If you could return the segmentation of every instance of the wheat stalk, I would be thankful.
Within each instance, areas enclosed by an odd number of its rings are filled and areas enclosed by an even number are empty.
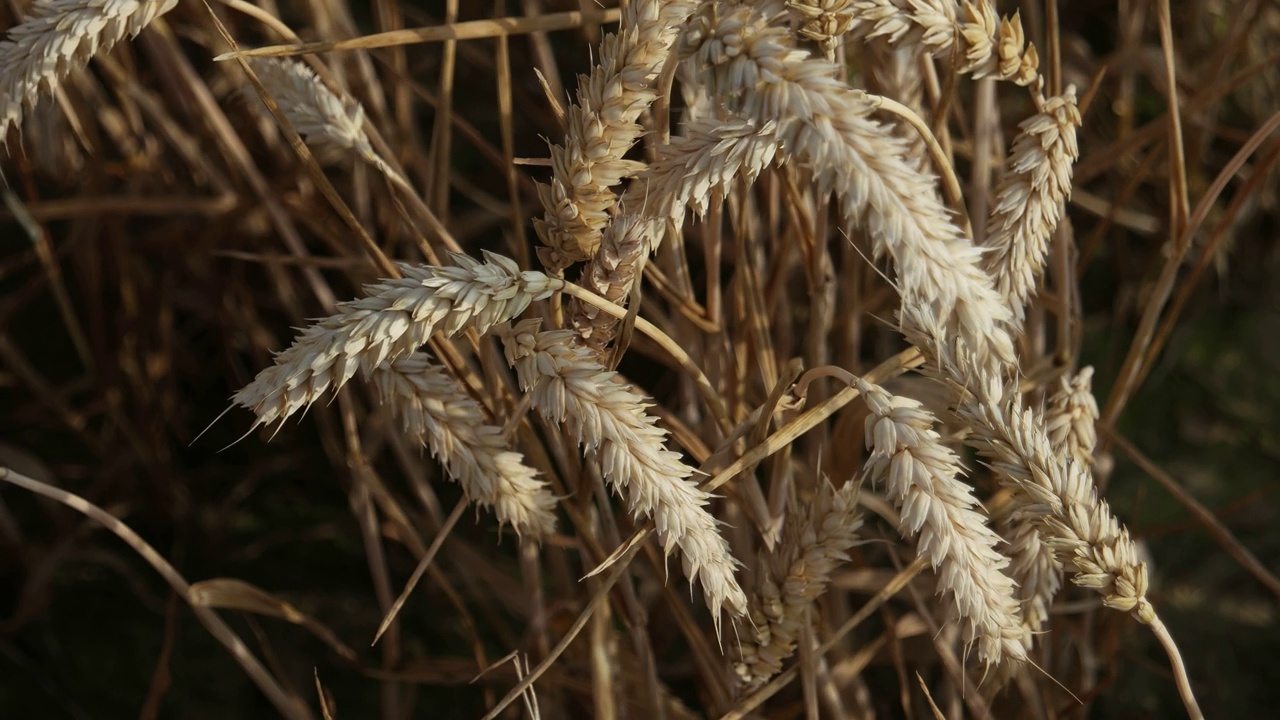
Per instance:
[[[817,598],[824,594],[835,569],[848,560],[847,551],[855,544],[861,520],[857,504],[857,484],[850,482],[838,489],[824,479],[810,503],[790,508],[788,512],[782,542],[771,551],[760,553],[757,587],[751,598],[750,615],[752,627],[741,644],[739,660],[733,666],[739,682],[749,690],[758,687],[780,672],[783,663],[794,653],[809,612]]]
[[[641,163],[623,158],[644,130],[635,121],[657,99],[656,80],[670,53],[679,28],[695,6],[690,0],[634,0],[626,4],[618,34],[607,36],[601,45],[599,64],[593,68],[591,75],[580,79],[577,105],[570,107],[565,145],[552,147],[551,156],[554,178],[538,190],[547,214],[535,223],[536,230],[545,247],[539,249],[539,257],[545,267],[553,273],[593,256],[599,246],[601,230],[607,223],[616,198],[611,188],[643,167]]]
[[[1081,122],[1073,87],[1063,94],[1038,101],[1040,111],[1020,124],[1020,132],[1014,141],[988,222],[986,245],[991,251],[985,257],[984,266],[994,279],[997,289],[1014,311],[1014,322],[1019,328],[1025,317],[1025,306],[1035,290],[1037,279],[1043,268],[1050,238],[1062,215],[1071,190],[1072,167],[1079,154],[1075,133]]]
[[[52,95],[62,79],[73,70],[84,66],[100,50],[108,50],[127,36],[135,37],[154,20],[172,9],[178,0],[36,0],[27,20],[9,30],[7,39],[0,41],[0,142],[4,142],[10,126],[20,126],[24,108],[35,105],[42,91]]]
[[[591,350],[574,342],[576,335],[572,330],[538,332],[539,320],[522,321],[503,336],[508,361],[516,369],[521,387],[531,395],[533,405],[548,421],[559,424],[598,460],[604,479],[625,496],[634,517],[653,518],[658,536],[668,556],[678,546],[686,578],[700,581],[719,636],[722,610],[727,609],[732,619],[745,615],[748,601],[733,574],[738,564],[718,530],[717,522],[705,507],[711,497],[689,479],[695,471],[665,446],[667,434],[645,410],[649,403],[636,389],[618,381],[617,374],[603,369]]]
[[[501,428],[487,424],[481,406],[461,388],[457,380],[431,361],[428,355],[419,352],[375,367],[370,379],[384,405],[390,407],[401,420],[403,430],[408,437],[427,447],[464,490],[469,498],[483,506],[492,506],[500,523],[510,523],[518,534],[541,538],[550,535],[555,530],[554,497],[545,483],[537,479],[536,472],[525,464],[521,455],[508,449]]]
[[[517,317],[535,300],[546,299],[564,283],[535,271],[521,272],[514,261],[486,251],[484,263],[460,254],[452,256],[457,265],[448,267],[400,265],[404,277],[366,286],[364,298],[339,304],[337,313],[306,328],[290,347],[277,355],[273,364],[232,397],[234,403],[254,411],[257,426],[283,420],[321,398],[328,391],[337,391],[359,371],[367,374],[381,364],[412,354],[437,332],[450,337],[470,327],[483,334],[496,325]]]
[[[1001,540],[975,508],[979,505],[970,488],[957,479],[961,471],[958,456],[944,445],[933,427],[936,419],[917,401],[889,394],[881,388],[859,379],[856,384],[872,413],[866,420],[866,443],[870,453],[866,469],[868,476],[886,483],[888,497],[900,510],[899,530],[904,537],[919,536],[917,553],[928,558],[939,578],[939,592],[951,592],[967,643],[976,645],[978,656],[987,666],[1025,662],[1024,628],[1013,581],[1003,572],[1009,561],[994,549]]]

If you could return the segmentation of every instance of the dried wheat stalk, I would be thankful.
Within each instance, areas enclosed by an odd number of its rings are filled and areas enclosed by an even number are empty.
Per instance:
[[[616,373],[604,370],[591,350],[576,343],[573,330],[538,332],[539,320],[521,322],[503,335],[507,358],[517,372],[521,386],[530,394],[535,408],[550,421],[561,425],[598,460],[604,479],[625,496],[632,514],[638,518],[653,518],[659,539],[668,555],[679,546],[685,575],[692,581],[700,580],[719,635],[722,610],[727,609],[732,620],[745,615],[748,601],[733,574],[738,564],[718,528],[718,523],[705,507],[711,497],[689,479],[695,471],[665,446],[667,434],[645,410],[649,403],[636,389],[618,381]]]
[[[36,0],[26,21],[9,30],[7,39],[0,41],[0,142],[4,142],[10,126],[20,126],[24,108],[35,105],[42,91],[52,95],[62,78],[73,70],[82,67],[100,50],[109,49],[127,36],[135,37],[154,20],[174,8],[178,0]]]
[[[273,364],[232,397],[234,403],[254,411],[257,426],[283,420],[321,398],[328,391],[337,391],[359,371],[367,374],[379,365],[411,354],[438,332],[450,337],[470,327],[482,335],[495,325],[517,318],[534,300],[546,299],[564,283],[535,271],[521,272],[513,260],[487,252],[484,263],[462,255],[454,255],[455,266],[445,267],[401,265],[404,277],[366,286],[366,297],[338,305],[339,312],[306,328],[290,347],[277,355]]]
[[[994,279],[997,289],[1013,310],[1016,327],[1020,327],[1025,317],[1025,306],[1033,294],[1048,252],[1049,240],[1061,217],[1071,190],[1072,167],[1079,154],[1075,133],[1081,123],[1074,88],[1069,88],[1064,94],[1043,100],[1037,98],[1039,112],[1020,124],[1020,132],[1014,141],[989,219],[985,245],[991,250],[984,258],[985,269]]]
[[[539,193],[547,213],[543,219],[534,222],[536,230],[545,247],[539,249],[539,259],[552,274],[592,256],[600,245],[600,233],[616,200],[612,188],[644,166],[623,157],[644,131],[635,121],[656,99],[656,80],[672,49],[678,30],[695,6],[691,0],[635,0],[626,4],[619,33],[606,37],[600,48],[600,61],[589,76],[579,79],[578,102],[568,113],[568,131],[564,146],[554,146],[550,152],[554,176],[549,184],[540,186]]]
[[[794,653],[813,601],[824,594],[835,568],[848,560],[847,551],[855,544],[861,519],[857,504],[857,484],[850,482],[838,489],[823,480],[811,502],[788,510],[783,540],[773,551],[760,553],[756,592],[751,596],[750,617],[752,626],[745,634],[740,647],[740,657],[733,667],[739,681],[745,688],[753,689],[766,682],[780,671],[783,663]]]
[[[939,578],[939,591],[952,593],[956,613],[961,620],[966,642],[976,645],[978,657],[987,667],[1024,661],[1027,653],[1023,643],[1025,632],[1012,580],[1003,572],[1009,561],[994,549],[1001,540],[988,524],[985,516],[973,508],[980,506],[969,487],[956,479],[961,471],[958,456],[943,444],[933,426],[936,420],[918,401],[891,395],[879,387],[859,380],[857,385],[873,414],[866,420],[866,444],[871,453],[866,470],[869,477],[885,482],[888,495],[901,512],[899,528],[905,538],[919,534],[918,553],[928,557]]]
[[[421,352],[376,367],[371,375],[371,381],[383,403],[397,414],[407,436],[427,447],[464,490],[469,498],[483,506],[492,506],[500,523],[510,523],[519,535],[541,538],[555,531],[554,507],[556,502],[546,483],[537,479],[536,472],[525,464],[521,455],[508,449],[501,428],[487,424],[481,406],[464,391],[457,380]]]

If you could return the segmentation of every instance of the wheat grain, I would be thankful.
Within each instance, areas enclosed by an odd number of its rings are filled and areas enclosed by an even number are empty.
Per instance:
[[[550,535],[555,530],[555,499],[544,482],[537,479],[535,471],[525,465],[521,455],[508,449],[501,428],[487,424],[481,406],[463,390],[455,379],[423,353],[415,354],[377,366],[371,374],[371,381],[384,405],[390,407],[401,420],[403,430],[408,437],[427,447],[465,491],[468,497],[483,506],[492,506],[500,523],[510,523],[519,534],[540,538]]]
[[[523,312],[532,301],[544,299],[563,286],[562,282],[535,271],[521,272],[513,260],[487,252],[484,263],[462,255],[453,255],[456,266],[446,267],[401,265],[404,277],[366,286],[366,297],[338,305],[339,312],[306,328],[289,348],[277,355],[273,366],[265,370],[231,398],[235,404],[254,410],[257,426],[283,420],[322,397],[328,391],[337,391],[359,371],[367,374],[377,366],[411,354],[438,332],[450,337],[470,327],[482,335],[495,325],[511,320]]]
[[[701,581],[706,602],[720,633],[722,610],[727,609],[732,619],[743,616],[747,608],[747,600],[734,575],[737,564],[706,505],[710,496],[689,479],[694,471],[664,445],[667,434],[645,410],[649,402],[632,387],[617,381],[617,374],[603,369],[591,350],[575,343],[576,334],[571,330],[538,332],[539,320],[522,321],[503,336],[508,359],[517,372],[521,386],[530,394],[534,407],[551,422],[561,424],[598,461],[603,478],[626,497],[631,513],[638,518],[653,518],[659,539],[668,555],[678,546],[686,578]]]
[[[1015,326],[1020,327],[1025,317],[1025,306],[1034,292],[1037,280],[1044,264],[1050,238],[1062,215],[1071,190],[1072,167],[1079,155],[1075,132],[1081,123],[1074,88],[1069,88],[1064,94],[1040,101],[1039,111],[1020,125],[1020,131],[1014,142],[989,220],[986,246],[992,251],[984,257],[984,266],[994,279],[997,289],[1013,310]]]
[[[751,598],[750,614],[752,625],[740,647],[740,656],[734,667],[739,683],[750,689],[756,688],[777,674],[785,661],[794,653],[810,609],[818,597],[825,593],[834,569],[848,560],[847,551],[855,544],[861,520],[857,504],[857,484],[847,483],[839,489],[823,480],[811,502],[791,509],[787,515],[783,540],[773,551],[760,553],[756,591]]]
[[[1083,367],[1073,376],[1063,376],[1060,380],[1060,387],[1049,399],[1046,417],[1046,429],[1051,443],[1060,456],[1067,455],[1075,462],[1087,466],[1092,466],[1097,438],[1096,424],[1099,416],[1099,408],[1092,391],[1093,367]]]
[[[26,21],[9,30],[7,39],[0,41],[0,142],[4,142],[10,126],[20,126],[24,108],[35,105],[42,91],[52,95],[62,78],[73,70],[84,66],[100,50],[108,50],[127,36],[135,37],[154,20],[172,9],[178,0],[36,0]]]
[[[835,50],[839,45],[843,36],[852,28],[854,21],[853,11],[850,7],[851,0],[794,0],[787,3],[787,8],[790,12],[796,25],[796,32],[799,37],[815,42],[824,53],[828,60],[833,61],[835,57]]]
[[[658,75],[670,52],[679,28],[695,7],[691,0],[635,0],[626,4],[619,33],[606,37],[600,47],[600,61],[589,76],[579,79],[578,102],[568,113],[568,131],[564,146],[552,147],[551,156],[554,178],[538,190],[547,214],[534,225],[545,247],[539,249],[539,260],[553,273],[593,256],[599,246],[601,233],[616,199],[611,188],[643,167],[641,163],[623,158],[644,130],[635,122],[657,97],[655,86]]]
[[[961,468],[955,453],[941,443],[941,438],[933,428],[935,420],[917,401],[891,395],[879,387],[859,380],[857,385],[873,414],[866,420],[866,443],[870,453],[866,470],[868,476],[886,483],[888,496],[901,511],[899,530],[906,538],[919,534],[918,553],[928,558],[939,577],[939,592],[951,592],[957,614],[961,620],[966,642],[976,645],[978,657],[989,667],[1005,663],[1018,663],[1025,660],[1024,629],[1013,582],[1004,572],[1009,561],[994,549],[1001,540],[988,525],[986,517],[974,509],[978,504],[969,487],[956,480]]]

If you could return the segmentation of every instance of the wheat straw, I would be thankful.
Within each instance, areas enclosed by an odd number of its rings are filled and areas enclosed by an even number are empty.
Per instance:
[[[487,424],[481,406],[463,390],[457,381],[423,353],[416,353],[395,361],[378,365],[370,377],[383,403],[395,411],[407,436],[430,449],[432,455],[443,463],[450,476],[460,484],[469,498],[483,506],[492,506],[500,523],[510,523],[519,534],[539,538],[550,535],[555,530],[555,499],[544,482],[537,480],[535,471],[525,465],[520,454],[509,450],[499,427]]]
[[[600,244],[600,235],[616,199],[611,188],[643,167],[641,163],[623,158],[644,130],[635,121],[656,99],[655,83],[680,28],[693,9],[695,3],[685,0],[634,0],[626,4],[619,33],[606,37],[600,48],[600,61],[589,76],[579,79],[578,102],[568,113],[568,132],[564,146],[552,147],[551,156],[554,178],[538,190],[547,214],[534,225],[545,247],[539,249],[539,259],[553,273],[593,256]]]
[[[463,255],[453,255],[456,266],[446,267],[401,265],[404,276],[365,287],[366,297],[338,305],[339,312],[306,328],[290,347],[276,356],[274,366],[265,370],[232,397],[235,404],[254,410],[257,426],[283,420],[322,397],[328,391],[337,391],[359,371],[367,374],[383,362],[391,362],[414,352],[437,332],[450,337],[470,327],[482,335],[495,325],[517,318],[534,300],[546,299],[564,283],[535,271],[521,272],[513,260],[487,252],[484,263]]]
[[[857,484],[848,482],[838,490],[827,481],[822,481],[812,502],[791,509],[788,513],[782,542],[771,552],[761,552],[756,590],[751,599],[750,615],[752,626],[741,644],[739,661],[733,665],[739,682],[748,689],[757,688],[779,672],[783,663],[794,653],[809,612],[817,598],[824,594],[835,568],[848,560],[847,551],[855,544],[861,520],[857,504]]]
[[[1075,133],[1081,122],[1073,87],[1063,94],[1040,102],[1039,112],[1022,123],[1006,165],[1005,173],[997,189],[997,198],[989,219],[986,246],[992,250],[984,259],[985,268],[994,279],[997,289],[1014,311],[1014,323],[1020,327],[1025,317],[1024,308],[1032,295],[1044,264],[1050,238],[1062,215],[1071,190],[1072,166],[1079,156]]]
[[[966,642],[976,646],[978,658],[988,666],[1025,661],[1024,639],[1025,630],[1015,595],[1015,583],[1003,572],[1009,561],[994,549],[1001,540],[988,525],[985,516],[973,508],[979,505],[970,488],[956,479],[961,470],[956,454],[941,443],[933,417],[917,401],[891,395],[879,387],[859,380],[857,385],[873,414],[866,420],[866,444],[871,453],[866,470],[869,477],[886,483],[888,497],[901,511],[899,530],[906,537],[918,535],[918,554],[928,558],[939,578],[939,592],[951,592]]]
[[[746,597],[733,574],[739,563],[733,558],[714,518],[705,507],[711,497],[689,479],[694,471],[665,446],[667,434],[645,410],[650,403],[635,389],[618,381],[616,373],[604,370],[591,350],[575,343],[572,330],[538,332],[539,320],[530,320],[519,323],[503,337],[508,360],[516,370],[522,387],[530,394],[534,406],[548,421],[564,425],[567,432],[598,460],[604,479],[625,496],[633,516],[653,519],[666,554],[679,547],[685,574],[691,581],[700,580],[719,635],[722,610],[727,609],[732,619],[743,616],[747,609]]]
[[[108,50],[127,36],[135,37],[153,21],[174,8],[178,0],[36,0],[27,20],[9,31],[7,40],[0,41],[0,142],[4,142],[10,126],[20,126],[24,108],[35,105],[42,92],[53,94],[62,79],[73,70],[83,67],[100,50]]]

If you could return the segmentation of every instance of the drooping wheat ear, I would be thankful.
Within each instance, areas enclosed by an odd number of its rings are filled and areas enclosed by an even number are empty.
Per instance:
[[[1025,306],[1033,294],[1048,251],[1049,240],[1065,209],[1065,203],[1070,195],[1073,163],[1079,158],[1076,132],[1081,123],[1073,86],[1063,94],[1039,102],[1039,112],[1021,123],[997,191],[997,199],[989,218],[986,245],[991,251],[984,257],[984,266],[994,279],[997,289],[1014,311],[1015,327],[1020,327],[1025,317]]]
[[[589,76],[579,78],[578,103],[568,112],[568,133],[564,145],[552,147],[551,155],[554,178],[538,190],[547,214],[534,225],[545,247],[539,249],[540,260],[551,273],[591,257],[600,245],[600,235],[616,199],[612,188],[644,166],[623,157],[644,131],[635,121],[657,99],[655,84],[681,26],[695,7],[693,0],[635,0],[626,4],[618,34],[607,36],[600,47],[600,61]]]
[[[796,23],[796,32],[800,37],[817,43],[829,61],[834,61],[836,48],[840,45],[842,38],[853,27],[854,17],[850,0],[793,0],[787,3],[787,7]]]
[[[748,601],[733,574],[738,564],[717,527],[717,522],[705,507],[710,496],[689,479],[695,471],[665,446],[667,434],[645,410],[649,403],[636,389],[617,380],[617,374],[603,369],[591,350],[576,343],[573,330],[538,332],[539,320],[529,320],[519,323],[503,337],[508,361],[516,369],[521,386],[531,395],[533,406],[549,421],[562,425],[598,462],[604,479],[625,496],[632,514],[640,519],[652,517],[663,548],[668,555],[678,546],[685,574],[691,582],[700,580],[719,635],[722,609],[728,609],[731,619],[745,615]]]
[[[535,271],[521,272],[513,260],[485,252],[485,262],[454,254],[455,267],[401,266],[404,277],[366,286],[366,297],[338,305],[339,312],[306,328],[288,349],[276,355],[274,366],[265,370],[231,398],[235,404],[251,409],[256,415],[255,426],[283,420],[321,398],[328,390],[337,391],[359,371],[367,374],[377,366],[411,354],[438,332],[450,337],[469,327],[481,334],[520,315],[532,301],[544,299],[564,286],[562,282]]]
[[[332,92],[305,63],[289,59],[255,58],[248,61],[265,88],[272,96],[291,125],[312,147],[353,153],[380,171],[391,172],[390,168],[375,152],[363,128],[364,114],[363,107],[353,98]]]
[[[926,52],[936,56],[949,54],[958,40],[963,61],[957,71],[972,74],[977,78],[992,77],[1025,86],[1033,84],[1038,79],[1038,55],[1034,46],[1027,43],[1018,13],[1001,21],[989,0],[963,3],[963,17],[957,18],[954,0],[853,0],[851,4],[852,18],[850,33],[857,38],[875,39],[882,38],[893,46],[918,45]]]
[[[748,8],[726,6],[696,15],[685,46],[690,61],[698,68],[708,96],[721,99],[727,112],[760,123],[772,120],[786,158],[811,166],[820,193],[836,193],[847,221],[864,225],[878,254],[888,253],[894,260],[896,280],[904,305],[926,308],[949,336],[964,340],[987,360],[993,372],[1001,376],[1014,361],[1013,343],[1005,327],[1012,315],[979,265],[982,251],[971,243],[938,197],[935,177],[917,170],[905,158],[909,148],[887,126],[871,118],[875,104],[840,81],[835,67],[791,46],[791,36]]]
[[[1060,588],[1061,565],[1051,547],[1042,542],[1042,533],[1036,517],[1027,513],[1015,499],[1014,506],[1002,523],[1003,534],[1009,546],[1010,574],[1018,585],[1024,623],[1029,630],[1026,639],[1029,650],[1033,637],[1045,626],[1055,596]],[[1050,399],[1044,422],[1050,444],[1057,458],[1066,458],[1086,468],[1091,466],[1096,438],[1097,403],[1091,391],[1092,367],[1082,368],[1073,378],[1063,376],[1059,389]]]
[[[1003,664],[1025,661],[1024,630],[1013,581],[1004,573],[1009,561],[995,550],[1001,538],[989,527],[987,517],[973,508],[979,505],[970,488],[956,478],[962,470],[955,452],[946,447],[933,427],[935,419],[918,401],[891,395],[879,387],[859,380],[857,385],[872,413],[866,421],[866,444],[871,453],[865,470],[870,478],[885,482],[889,499],[900,509],[899,531],[906,537],[918,535],[918,554],[928,557],[939,578],[939,592],[951,592],[966,642],[976,645],[978,656],[988,667]]]
[[[584,268],[580,283],[593,292],[617,304],[624,304],[637,278],[640,264],[663,240],[669,224],[679,227],[688,212],[704,214],[714,193],[724,193],[736,177],[752,183],[772,161],[777,148],[774,123],[759,124],[740,121],[698,120],[690,122],[681,134],[659,148],[657,160],[636,177],[624,195],[614,219],[604,230],[600,249]],[[571,306],[571,323],[587,344],[598,350],[612,340],[617,321],[593,306],[575,301]]]
[[[783,663],[794,653],[810,609],[817,598],[824,594],[834,570],[848,560],[847,551],[855,544],[862,521],[857,506],[857,483],[849,482],[837,490],[830,482],[822,481],[812,503],[789,510],[782,542],[771,552],[761,552],[756,590],[751,599],[751,628],[747,630],[741,644],[740,660],[733,665],[739,681],[747,689],[753,689],[766,682],[780,671]]]
[[[1097,493],[1088,464],[1074,462],[1055,448],[1049,438],[1044,417],[1023,404],[1015,389],[1008,389],[1002,378],[984,373],[981,363],[959,342],[949,342],[925,311],[903,305],[899,321],[909,340],[926,353],[931,371],[950,384],[958,396],[956,415],[971,430],[966,440],[988,463],[997,479],[1013,490],[1014,512],[1034,519],[1042,542],[1054,551],[1059,562],[1074,572],[1073,583],[1097,590],[1106,606],[1132,613],[1141,621],[1150,625],[1157,615],[1147,597],[1147,570],[1129,536]]]
[[[127,36],[135,37],[155,19],[173,8],[178,0],[36,0],[26,21],[9,30],[8,38],[0,42],[0,143],[4,142],[11,125],[20,125],[24,108],[35,105],[42,91],[52,94],[61,80],[73,70],[84,66],[100,50],[109,49]]]
[[[525,465],[521,455],[508,449],[500,428],[486,423],[480,405],[466,393],[455,379],[432,361],[427,354],[419,352],[392,362],[380,364],[371,374],[371,380],[382,402],[393,409],[408,437],[429,448],[433,456],[442,462],[449,475],[461,485],[469,498],[483,506],[492,506],[500,523],[510,523],[519,535],[542,539],[555,531],[555,518],[553,511],[556,500],[545,483],[537,479],[535,471]]]

